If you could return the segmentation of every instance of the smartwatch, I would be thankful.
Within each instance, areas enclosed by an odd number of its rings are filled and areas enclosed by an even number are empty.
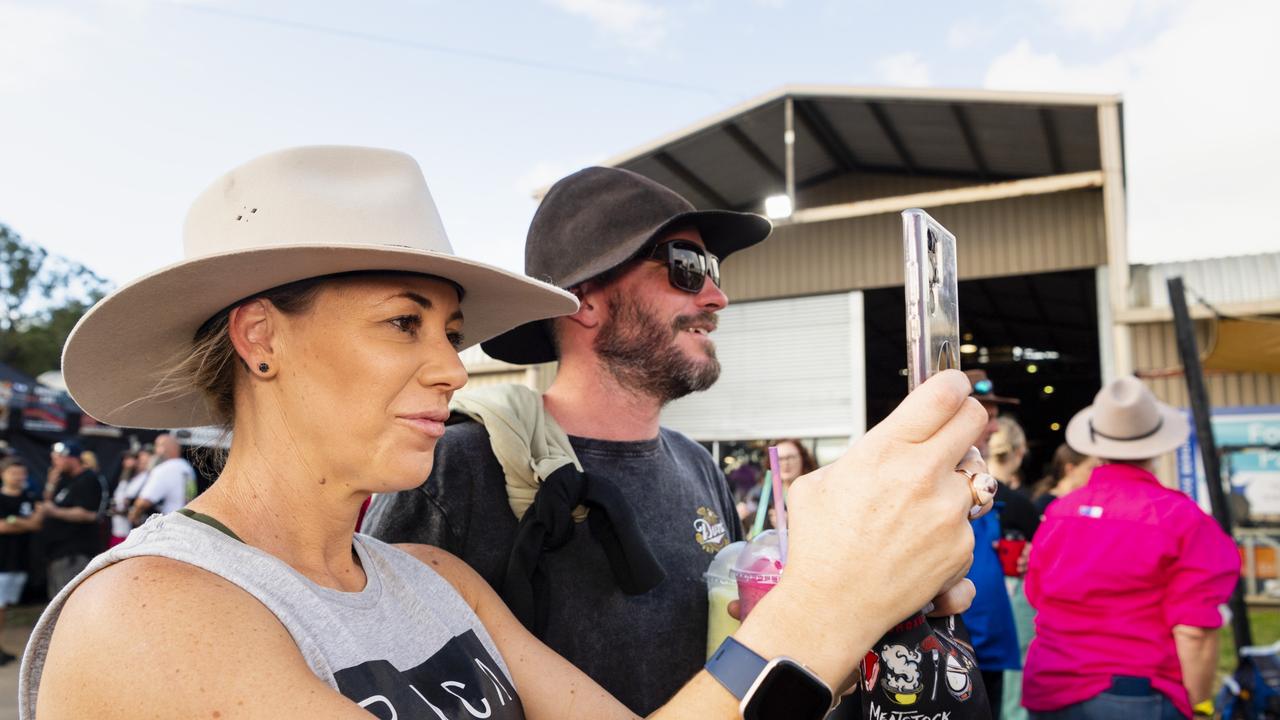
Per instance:
[[[824,681],[798,661],[782,656],[767,661],[729,635],[705,664],[705,669],[740,701],[739,709],[744,720],[823,720],[835,706],[833,692]]]

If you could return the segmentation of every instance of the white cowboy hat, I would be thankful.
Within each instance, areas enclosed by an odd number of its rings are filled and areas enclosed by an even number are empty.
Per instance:
[[[94,306],[74,328],[63,351],[63,373],[70,395],[88,415],[108,424],[144,428],[193,427],[215,422],[198,391],[153,398],[159,370],[190,346],[197,330],[215,314],[254,294],[294,281],[352,271],[406,271],[443,277],[461,286],[465,344],[471,346],[524,323],[574,312],[578,301],[567,292],[527,277],[454,256],[422,172],[413,158],[393,150],[323,145],[282,150],[252,160],[219,178],[194,201],[184,227],[184,260],[127,283]]]
[[[1189,424],[1182,412],[1157,401],[1149,389],[1137,377],[1127,376],[1113,381],[1098,391],[1093,404],[1076,414],[1069,423],[1066,432],[1066,442],[1077,452],[1108,460],[1143,460],[1158,457],[1180,446],[1189,436]]]

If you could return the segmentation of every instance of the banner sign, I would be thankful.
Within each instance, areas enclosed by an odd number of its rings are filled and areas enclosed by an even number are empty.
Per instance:
[[[1252,407],[1215,409],[1210,418],[1217,446],[1224,451],[1221,470],[1230,483],[1230,492],[1243,496],[1249,502],[1251,517],[1256,518],[1280,518],[1280,406]],[[1194,499],[1208,512],[1209,502],[1203,467],[1193,422],[1187,410],[1188,421],[1192,423],[1192,433],[1187,443],[1177,449],[1176,459],[1179,488]]]
[[[68,413],[62,401],[63,393],[40,386],[33,386],[27,396],[25,405],[22,410],[21,427],[28,432],[66,433],[68,425]]]

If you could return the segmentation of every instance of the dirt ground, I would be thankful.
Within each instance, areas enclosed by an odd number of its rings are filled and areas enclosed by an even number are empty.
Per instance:
[[[8,620],[0,639],[0,647],[10,653],[20,656],[32,628],[42,608],[38,606],[11,608],[8,613]],[[20,661],[16,660],[0,667],[0,720],[14,720],[18,719],[17,694]]]

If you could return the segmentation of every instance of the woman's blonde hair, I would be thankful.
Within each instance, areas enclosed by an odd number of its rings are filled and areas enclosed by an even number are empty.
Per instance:
[[[997,419],[998,428],[989,441],[989,449],[993,458],[1000,462],[1007,462],[1016,452],[1025,451],[1027,444],[1025,432],[1015,419],[1007,416],[1002,416]]]

